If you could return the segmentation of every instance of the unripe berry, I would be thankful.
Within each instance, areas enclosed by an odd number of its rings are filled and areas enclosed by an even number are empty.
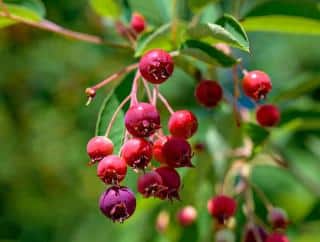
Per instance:
[[[187,139],[191,137],[197,130],[198,126],[198,122],[196,117],[191,111],[185,110],[180,110],[172,114],[169,120],[168,125],[169,130],[172,135],[172,136]]]
[[[155,171],[151,171],[151,172],[146,173],[139,177],[138,179],[137,186],[138,192],[142,194],[145,197],[156,196],[159,191],[161,191],[161,189],[164,189],[162,179],[160,175],[156,172]]]
[[[217,105],[221,100],[223,96],[223,90],[218,82],[209,80],[203,80],[201,81],[200,81],[195,90],[195,96],[198,103],[208,108],[217,106]]]
[[[243,90],[245,94],[249,97],[250,97],[256,101],[258,101],[265,98],[267,94],[271,91],[272,87],[272,85],[271,81],[269,77],[266,73],[256,70],[258,71],[252,71],[245,73],[242,83]]]
[[[266,242],[289,242],[289,239],[284,235],[276,232],[271,234],[267,237]]]
[[[136,206],[136,199],[133,192],[127,187],[122,187],[114,186],[109,188],[101,195],[99,203],[101,212],[107,217],[111,219],[112,221],[117,222],[122,222],[128,218],[134,213]]]
[[[163,151],[163,155],[165,162],[168,166],[176,168],[181,167],[193,167],[193,166],[191,162],[192,154],[192,150],[190,145],[185,139],[174,137],[172,137],[168,139],[168,140],[163,146],[162,153]]]
[[[183,207],[182,209],[178,211],[177,216],[177,220],[181,226],[188,226],[194,223],[197,217],[197,213],[196,209],[192,206],[185,206],[187,207]]]
[[[265,229],[260,226],[259,226],[255,224],[248,224],[245,229],[244,235],[243,242],[265,242],[268,235],[268,234]]]
[[[175,169],[168,167],[160,167],[154,170],[157,173],[161,176],[163,185],[166,188],[159,192],[158,192],[157,196],[161,199],[166,199],[173,200],[174,198],[179,200],[180,199],[179,192],[181,181],[180,175],[178,173]]]
[[[256,119],[259,124],[264,127],[271,127],[276,125],[280,120],[280,113],[279,109],[275,106],[270,104],[267,104],[259,106],[256,112]]]
[[[127,165],[125,161],[121,158],[115,155],[109,155],[100,161],[97,167],[97,174],[100,179],[107,184],[118,184],[125,178],[127,170]]]
[[[139,137],[148,137],[155,133],[156,130],[160,128],[160,116],[156,108],[152,105],[148,103],[139,103],[135,105],[129,108],[129,109],[125,115],[125,125],[129,133],[134,136]]]
[[[91,98],[95,97],[96,93],[96,90],[93,88],[89,88],[91,87],[87,88],[86,88],[85,92],[87,96],[87,97]]]
[[[155,226],[158,232],[160,233],[164,233],[167,229],[170,222],[170,215],[167,211],[163,210],[164,211],[161,211],[158,215],[156,219],[156,223]]]
[[[235,242],[236,240],[235,235],[231,230],[227,229],[222,229],[218,231],[217,231],[215,235],[215,242]]]
[[[274,229],[283,228],[281,229],[286,229],[288,225],[289,221],[288,222],[288,217],[286,211],[281,208],[272,208],[269,212],[267,218],[269,222]]]
[[[228,219],[234,215],[236,211],[236,206],[237,206],[236,202],[233,198],[223,195],[218,195],[208,201],[207,206],[209,213],[215,218],[216,218],[219,223],[223,225],[224,221]]]
[[[153,158],[157,161],[161,163],[165,164],[165,158],[163,154],[163,147],[166,142],[167,142],[170,137],[166,136],[164,136],[159,138],[154,142],[153,147]]]
[[[96,136],[92,138],[91,138],[88,143],[87,146],[87,152],[92,162],[93,163],[97,162],[104,158],[104,157],[109,155],[113,153],[113,144],[111,140],[104,136]]]
[[[122,158],[127,164],[135,169],[142,169],[142,170],[146,168],[150,162],[152,158],[152,151],[153,151],[151,143],[142,138],[133,138],[129,140],[123,145],[123,146],[121,150],[121,156]]]
[[[140,33],[144,31],[146,27],[146,23],[145,19],[142,15],[137,13],[133,13],[130,24],[131,27],[135,32],[139,34]]]
[[[174,69],[174,63],[172,58],[169,53],[161,49],[153,49],[145,54],[141,59],[139,65],[139,69],[142,76],[148,81],[154,84],[160,84],[167,80],[172,74]]]

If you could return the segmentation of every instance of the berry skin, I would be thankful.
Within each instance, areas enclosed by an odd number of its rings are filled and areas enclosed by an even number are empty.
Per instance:
[[[140,33],[144,31],[146,27],[146,23],[145,19],[142,15],[137,13],[133,13],[130,24],[131,27],[135,32],[139,34]]]
[[[145,54],[141,59],[139,64],[139,68],[140,72],[143,77],[144,78],[151,83],[156,84],[160,84],[167,80],[172,74],[174,69],[174,63],[172,58],[169,53],[161,49],[153,49]]]
[[[138,192],[142,194],[145,197],[156,196],[156,194],[160,191],[165,188],[162,184],[163,184],[161,176],[156,172],[155,171],[151,171],[151,172],[146,173],[139,177],[138,180],[137,184]]]
[[[107,217],[116,222],[122,222],[128,218],[134,213],[136,206],[136,199],[133,192],[129,188],[125,187],[113,186],[109,188],[101,195],[99,203],[101,212]]]
[[[283,209],[279,208],[273,208],[269,211],[267,219],[274,229],[279,229],[277,228],[286,229],[288,225],[288,223],[289,223],[287,214]]]
[[[192,162],[191,164],[192,150],[190,144],[184,139],[175,137],[171,137],[163,146],[162,150],[164,159],[166,164],[171,167],[175,168],[182,167],[193,167]]]
[[[255,224],[248,224],[245,229],[243,242],[260,242],[265,242],[268,235],[268,234],[265,229],[260,226],[259,226]],[[260,238],[260,241],[259,240]]]
[[[276,232],[271,234],[267,237],[266,242],[289,242],[289,239],[284,235]]]
[[[164,200],[165,199],[173,200],[174,198],[180,200],[179,191],[181,183],[181,179],[180,176],[176,170],[172,168],[168,167],[160,167],[156,169],[154,171],[160,175],[162,179],[163,185],[166,188],[161,190],[161,192],[158,192],[157,197]]]
[[[233,198],[223,195],[219,195],[215,197],[208,201],[207,206],[209,212],[213,217],[217,219],[217,220],[220,224],[224,224],[224,221],[228,219],[234,215],[236,211],[236,202]]]
[[[169,120],[168,125],[169,130],[172,135],[172,136],[187,139],[191,137],[197,130],[198,126],[198,122],[196,117],[191,111],[185,110],[180,110],[172,114]]]
[[[98,176],[104,183],[109,184],[118,184],[125,178],[127,170],[127,165],[125,161],[121,158],[115,155],[109,155],[100,161],[97,167],[97,174]]]
[[[166,142],[171,138],[167,136],[165,136],[158,138],[153,144],[153,158],[157,161],[163,164],[166,164],[165,159],[163,155],[163,147]]]
[[[275,106],[270,104],[267,104],[259,106],[256,112],[256,119],[259,124],[264,127],[271,127],[276,125],[280,120],[280,113],[279,109]]]
[[[207,80],[203,80],[201,81],[200,81],[195,90],[195,96],[198,103],[204,106],[209,108],[217,106],[217,105],[221,100],[223,96],[223,90],[219,83],[215,81]]]
[[[142,138],[133,138],[129,140],[123,145],[123,146],[121,150],[121,156],[123,160],[127,163],[127,165],[132,167],[135,169],[140,169],[144,170],[148,165],[150,162],[152,158],[152,153],[153,151],[151,143]]]
[[[179,212],[178,210],[177,216],[177,220],[180,225],[185,227],[190,225],[194,223],[197,217],[197,213],[196,209],[192,206],[185,206],[187,207],[183,207]]]
[[[97,162],[103,159],[104,157],[109,155],[113,153],[113,144],[111,140],[104,136],[96,136],[92,138],[91,138],[88,143],[87,146],[87,152],[92,162],[93,163]]]
[[[265,98],[267,94],[271,91],[272,87],[272,84],[270,79],[268,75],[265,73],[261,71],[255,70],[257,71],[252,71],[245,73],[242,83],[243,90],[246,95],[256,101],[258,101]]]
[[[125,116],[125,125],[127,129],[130,134],[136,137],[148,137],[155,133],[156,130],[160,128],[160,116],[156,108],[152,105],[148,103],[139,103],[129,108]]]

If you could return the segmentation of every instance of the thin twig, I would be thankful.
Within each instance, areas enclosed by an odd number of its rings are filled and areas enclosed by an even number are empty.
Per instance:
[[[137,94],[138,90],[138,82],[141,75],[140,74],[139,70],[138,69],[134,78],[131,91],[130,95],[131,97],[131,101],[130,106],[136,105],[138,102]]]
[[[153,92],[153,98],[152,103],[155,107],[157,104],[157,99],[159,91],[159,86],[158,85],[154,85]]]
[[[268,210],[269,210],[273,207],[272,204],[268,198],[265,194],[259,187],[254,184],[248,179],[246,179],[246,181],[250,186],[256,193],[267,209]]]
[[[175,113],[174,112],[174,111],[165,97],[159,92],[158,95],[159,98],[162,102],[169,112],[171,114]]]
[[[150,103],[152,103],[153,98],[152,100],[152,98],[151,91],[147,82],[144,78],[142,78],[145,89]]]
[[[239,84],[239,80],[237,70],[237,65],[236,65],[232,68],[233,80],[234,89],[233,98],[233,106],[234,114],[237,126],[240,127],[241,125],[241,118],[238,106],[238,99],[240,95]]]
[[[0,0],[0,9],[4,9],[3,10],[7,17],[10,16],[10,13],[7,7],[4,3],[3,0]]]
[[[176,44],[177,34],[177,27],[178,21],[177,16],[178,18],[177,13],[177,0],[172,0],[172,24],[171,26],[172,40],[174,46]]]

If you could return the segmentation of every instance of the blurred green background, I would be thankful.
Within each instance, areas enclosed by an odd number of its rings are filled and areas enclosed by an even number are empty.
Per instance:
[[[143,199],[137,194],[138,206],[135,215],[123,224],[114,224],[105,218],[98,209],[98,198],[104,187],[96,176],[94,167],[87,167],[88,159],[85,150],[87,140],[93,136],[99,107],[107,91],[100,91],[92,104],[86,108],[85,88],[101,80],[113,72],[132,62],[132,52],[75,41],[18,24],[0,30],[0,164],[0,241],[57,242],[65,241],[76,242],[94,242],[107,241],[118,242],[213,241],[212,222],[206,210],[206,202],[214,193],[214,183],[221,178],[226,162],[221,154],[225,150],[239,145],[240,131],[236,129],[230,107],[224,103],[215,110],[203,110],[191,98],[195,84],[194,78],[177,68],[172,79],[161,89],[175,108],[187,108],[195,111],[200,120],[200,131],[193,141],[206,143],[209,150],[193,158],[197,168],[183,171],[184,185],[182,192],[182,201],[173,203],[151,199]],[[281,125],[273,131],[266,149],[280,151],[290,164],[288,170],[266,165],[259,165],[254,169],[253,179],[266,193],[274,204],[287,210],[291,221],[288,233],[292,242],[320,242],[320,78],[320,36],[295,35],[259,32],[248,34],[252,49],[250,55],[235,51],[235,55],[243,58],[247,70],[260,69],[270,74],[273,81],[273,91],[269,97],[270,101],[278,104],[283,113]],[[107,35],[114,32],[107,22],[103,23],[85,0],[43,0],[47,10],[47,18],[65,27],[84,32]],[[175,213],[180,206],[193,204],[198,210],[198,220],[194,226],[183,230],[175,221]],[[155,218],[160,210],[167,210],[171,216],[169,230],[162,235],[155,230]],[[227,92],[232,93],[232,83],[230,69],[218,70],[219,79]],[[135,180],[137,176],[131,172],[126,182],[132,189],[136,189]],[[257,214],[264,220],[266,211],[257,198]],[[241,235],[244,219],[239,208],[237,233]],[[215,5],[217,13],[229,8],[228,1]],[[147,1],[136,0],[138,12]],[[255,158],[263,164],[269,159],[262,156]],[[250,107],[249,101],[242,97],[241,102]],[[164,117],[164,122],[168,115],[162,108]]]

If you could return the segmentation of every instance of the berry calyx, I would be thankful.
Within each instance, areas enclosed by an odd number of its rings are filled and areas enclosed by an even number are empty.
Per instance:
[[[167,199],[171,200],[176,199],[180,200],[179,192],[181,183],[181,179],[179,174],[175,169],[168,167],[160,167],[156,169],[155,168],[155,172],[159,174],[161,176],[163,185],[165,188],[158,192],[157,195],[160,199]]]
[[[148,137],[155,133],[156,130],[160,128],[160,116],[155,106],[152,105],[148,103],[139,103],[135,105],[129,108],[129,109],[125,115],[125,125],[127,129],[130,134],[136,137]]]
[[[248,224],[245,229],[244,235],[243,242],[265,242],[268,235],[268,234],[265,229],[258,225],[254,224]]]
[[[191,111],[185,110],[181,110],[173,113],[170,118],[168,123],[168,127],[170,132],[174,137],[178,137],[186,139],[190,138],[197,130],[198,126],[198,122],[196,117]]]
[[[158,192],[166,188],[163,185],[162,179],[160,175],[156,172],[155,171],[151,171],[151,172],[146,173],[138,178],[137,186],[138,190],[138,192],[142,194],[145,197],[156,196]]]
[[[267,237],[266,242],[289,242],[289,239],[284,235],[276,232],[271,234]]]
[[[196,209],[192,206],[187,206],[178,211],[177,216],[177,220],[181,226],[189,226],[194,223],[197,217],[197,213]]]
[[[167,142],[170,137],[166,136],[163,136],[159,138],[153,143],[153,158],[157,161],[163,164],[165,164],[165,158],[163,154],[163,147],[166,142]]]
[[[89,156],[91,159],[91,163],[94,163],[99,161],[105,157],[113,153],[113,144],[111,140],[104,136],[96,136],[92,138],[91,138],[87,144],[87,152]]]
[[[121,150],[121,155],[122,159],[126,162],[128,166],[132,167],[135,169],[142,169],[142,170],[146,168],[150,162],[152,158],[152,153],[153,151],[151,143],[146,140],[142,138],[133,138],[129,140],[123,145],[123,146]]]
[[[256,119],[259,124],[264,127],[271,127],[276,125],[280,120],[280,113],[279,109],[275,106],[270,104],[267,104],[259,106],[256,112]]]
[[[137,33],[139,34],[140,33],[144,31],[146,27],[146,23],[145,19],[141,14],[137,13],[133,13],[130,24],[131,28]]]
[[[209,212],[213,217],[217,219],[217,220],[220,224],[224,224],[224,222],[235,214],[237,205],[235,200],[233,198],[223,195],[219,195],[209,200],[207,204],[207,208]]]
[[[274,229],[286,229],[288,225],[289,221],[288,220],[288,216],[286,212],[286,211],[281,208],[272,208],[269,212],[267,218],[269,222]]]
[[[191,162],[192,154],[192,150],[190,145],[185,139],[174,137],[172,137],[168,139],[168,140],[163,146],[162,150],[164,159],[166,164],[171,167],[177,168],[180,167],[193,167],[192,163]]]
[[[174,69],[174,63],[172,58],[169,53],[161,49],[153,49],[148,52],[143,56],[142,57],[139,63],[139,70],[141,74],[145,79],[151,83],[156,84],[160,84],[167,80],[172,74]]]
[[[220,102],[223,96],[223,90],[219,83],[215,81],[207,80],[204,80],[200,81],[195,90],[195,96],[198,103],[208,108],[217,106],[219,102]]]
[[[100,161],[97,167],[97,174],[98,176],[104,183],[109,184],[118,184],[125,178],[127,170],[127,165],[125,161],[121,158],[119,156],[113,155],[109,155]]]
[[[127,187],[122,187],[114,186],[109,188],[101,195],[99,203],[101,212],[107,217],[111,219],[114,222],[122,222],[128,218],[134,213],[136,206],[136,199],[133,192]]]
[[[271,91],[272,87],[272,84],[270,79],[268,75],[264,72],[256,70],[257,71],[254,71],[246,72],[243,78],[242,85],[244,93],[249,97],[251,97],[253,100],[258,101],[265,98],[267,94]]]

